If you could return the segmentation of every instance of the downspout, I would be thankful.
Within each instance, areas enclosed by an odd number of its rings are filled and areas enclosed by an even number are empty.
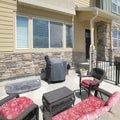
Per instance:
[[[90,59],[89,63],[90,67],[89,65],[89,70],[90,72],[92,68],[92,64],[93,58],[92,53],[95,48],[94,41],[94,21],[95,19],[98,15],[98,11],[97,9],[96,14],[93,18],[90,19],[90,27],[91,35],[91,39],[90,52]]]

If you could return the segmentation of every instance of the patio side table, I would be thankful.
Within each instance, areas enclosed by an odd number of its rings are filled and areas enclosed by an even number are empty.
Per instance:
[[[62,88],[57,89],[47,93],[43,94],[42,103],[43,101],[43,119],[46,120],[51,120],[52,116],[53,116],[62,111],[72,106],[73,104],[74,106],[75,99],[74,92],[70,90],[70,89],[66,87],[62,87]]]

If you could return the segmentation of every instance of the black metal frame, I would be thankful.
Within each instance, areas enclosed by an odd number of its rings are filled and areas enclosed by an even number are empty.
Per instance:
[[[120,57],[115,57],[115,59],[114,60],[110,60],[106,61],[107,60],[96,60],[96,67],[99,68],[103,69],[106,73],[106,80],[116,83],[114,84],[116,85],[120,84]]]
[[[101,99],[101,100],[106,101],[107,101],[107,99],[113,94],[111,93],[110,93],[107,91],[103,89],[99,88],[98,87],[95,91],[94,96]]]

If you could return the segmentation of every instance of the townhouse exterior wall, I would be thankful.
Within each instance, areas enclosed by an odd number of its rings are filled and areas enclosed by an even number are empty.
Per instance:
[[[45,62],[44,57],[47,53],[50,57],[56,57],[61,58],[65,60],[69,63],[73,62],[74,64],[75,62],[76,67],[78,66],[80,62],[82,62],[86,61],[86,52],[85,45],[86,47],[85,31],[86,29],[90,30],[90,19],[95,15],[90,12],[76,11],[75,12],[75,7],[95,7],[96,5],[96,0],[68,0],[64,1],[64,0],[59,1],[53,0],[7,0],[1,0],[0,3],[0,53],[1,51],[0,58],[0,80],[19,77],[34,75],[39,75],[41,72],[45,67]],[[64,24],[69,23],[74,25],[74,47],[72,48],[66,48],[65,45],[66,47],[65,37],[62,39],[64,39],[63,44],[64,44],[62,48],[55,49],[53,48],[39,49],[35,49],[33,48],[32,33],[32,18],[36,18],[60,22]],[[99,21],[95,29],[95,33],[98,29],[98,34],[94,36],[98,38],[98,41],[96,38],[96,45],[97,51],[92,50],[92,54],[96,54],[94,56],[98,55],[98,50],[99,52],[99,57],[103,56],[105,58],[102,58],[108,60],[110,56],[111,42],[111,37],[110,39],[111,33],[110,24],[103,22]],[[26,16],[29,18],[30,32],[29,41],[30,39],[29,48],[27,49],[17,49],[16,46],[16,16],[18,15],[22,16]],[[100,0],[101,4],[103,3],[102,9],[112,14],[111,11],[111,0]],[[115,49],[113,48],[112,52],[112,56],[119,55],[119,49]],[[113,24],[112,27],[118,29],[120,29],[118,25]],[[101,17],[101,20],[105,19],[103,18]],[[101,51],[100,53],[101,49],[102,47],[102,53]],[[105,17],[106,21],[108,20]],[[98,19],[100,18],[99,16]],[[65,33],[65,28],[64,31]],[[97,58],[92,58],[95,59]],[[95,65],[94,61],[93,62]]]

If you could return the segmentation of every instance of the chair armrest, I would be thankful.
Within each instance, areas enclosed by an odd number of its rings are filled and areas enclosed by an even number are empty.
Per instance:
[[[39,119],[39,108],[38,108],[38,105],[35,104],[32,104],[30,107],[27,108],[25,111],[22,112],[17,118],[14,119],[14,120],[22,120],[25,119],[28,115],[32,115],[30,114],[33,110],[36,110],[34,112],[35,115],[38,115],[36,116],[37,117],[36,120]],[[36,114],[35,113],[36,113]],[[32,118],[31,119],[32,119]],[[27,120],[28,120],[28,119]]]
[[[9,101],[15,98],[19,97],[19,95],[17,94],[13,94],[11,95],[10,95],[6,97],[1,100],[0,101],[0,106]]]
[[[34,110],[36,111],[32,112],[36,115],[37,115],[36,118],[36,120],[40,119],[39,118],[39,110],[38,105],[34,104],[33,104],[24,111],[16,118],[13,120],[25,120],[25,119],[27,116],[30,117],[31,114],[30,113]],[[9,120],[4,117],[0,115],[0,120]],[[27,119],[26,120],[31,120],[29,118]],[[35,114],[35,113],[36,113],[37,114]],[[29,115],[30,116],[28,116],[28,115]],[[31,119],[32,119],[32,118],[31,117]]]
[[[90,85],[95,85],[100,83],[97,81],[92,81],[94,82],[90,83]]]
[[[94,96],[98,97],[97,96],[99,91],[100,94],[104,94],[105,96],[110,97],[112,94],[107,91],[100,88],[97,88],[95,91]]]

